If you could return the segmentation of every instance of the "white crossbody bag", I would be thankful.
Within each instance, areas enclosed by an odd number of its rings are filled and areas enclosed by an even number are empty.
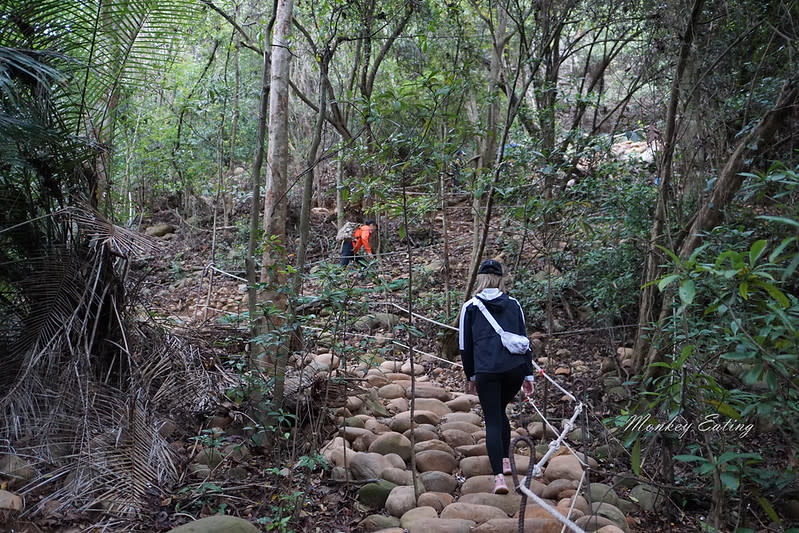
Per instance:
[[[500,337],[503,344],[508,351],[513,354],[525,354],[530,351],[530,343],[528,337],[504,331],[488,310],[480,299],[475,297],[473,301],[483,314],[489,323]]]

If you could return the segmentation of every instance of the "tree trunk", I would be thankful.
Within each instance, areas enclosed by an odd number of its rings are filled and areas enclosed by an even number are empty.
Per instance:
[[[642,369],[650,344],[647,328],[655,319],[654,313],[659,301],[656,287],[651,282],[659,276],[662,257],[656,245],[663,245],[663,234],[667,214],[668,196],[671,185],[673,157],[676,143],[677,108],[680,100],[682,78],[686,68],[704,0],[695,0],[687,26],[683,35],[678,62],[672,84],[670,101],[667,113],[664,146],[660,167],[661,178],[648,251],[646,260],[641,294],[639,298],[639,315],[633,354],[633,366],[637,373]]]
[[[414,335],[408,335],[408,357],[410,364],[411,388],[410,393],[410,433],[411,449],[415,448],[416,440],[415,424],[414,420],[416,405],[416,387],[415,364]],[[410,238],[406,238],[407,264],[408,283],[407,291],[408,327],[410,332],[414,327],[413,300],[414,302],[413,285],[413,249]],[[407,176],[401,176],[402,182],[402,195],[403,223],[407,229],[409,222],[407,200],[407,188],[406,184]],[[412,476],[412,484],[414,488],[414,496],[417,501],[420,495],[417,480],[416,456],[412,452],[410,460],[410,469]]]
[[[255,256],[260,234],[259,216],[261,204],[260,193],[262,168],[267,126],[267,116],[270,91],[271,49],[269,45],[275,15],[273,11],[272,19],[264,30],[264,47],[262,67],[260,100],[255,151],[251,181],[251,203],[250,226],[248,245],[248,251],[245,261],[246,274],[248,282],[248,308],[251,325],[251,335],[254,339],[258,334],[258,323],[261,319],[258,314],[257,301],[258,292],[256,286],[257,282]],[[251,343],[250,350],[250,367],[257,367],[260,347],[255,343]]]
[[[448,203],[447,199],[448,191],[444,172],[441,172],[440,177],[441,210],[442,216],[442,233],[443,247],[442,249],[443,255],[442,259],[444,267],[445,312],[445,316],[449,318],[452,309],[450,291],[451,293],[450,280],[451,272],[449,263],[450,259],[448,217],[447,213]]]
[[[544,67],[544,76],[538,91],[536,91],[542,150],[551,166],[556,166],[553,160],[555,150],[556,132],[556,121],[555,104],[558,92],[557,83],[560,65],[560,37],[563,25],[563,21],[553,16],[553,9],[552,2],[546,2],[546,6],[541,11],[541,34],[544,40],[542,44],[541,55]],[[549,172],[544,175],[543,197],[547,200],[552,200],[555,176],[554,172]]]
[[[336,164],[336,192],[335,196],[336,206],[336,213],[337,229],[341,228],[345,222],[346,215],[345,214],[343,193],[344,179],[343,172],[344,174],[344,167],[343,160],[339,158]]]
[[[753,161],[768,146],[775,135],[792,113],[799,100],[799,80],[795,79],[788,82],[784,85],[775,105],[761,120],[757,126],[740,142],[722,170],[710,195],[696,214],[680,250],[679,257],[686,258],[699,246],[703,233],[713,229],[721,222],[724,209],[729,205],[745,179],[741,174],[745,167],[747,161]]]
[[[500,111],[499,101],[501,90],[501,80],[503,51],[507,43],[506,32],[508,15],[503,5],[497,5],[497,22],[493,37],[493,44],[488,77],[488,94],[492,96],[486,110],[485,132],[480,149],[480,155],[475,176],[479,177],[481,169],[491,168],[495,161],[497,149],[497,133]],[[475,194],[473,201],[473,240],[469,282],[467,288],[466,298],[471,291],[484,248],[481,237],[483,233],[482,228],[489,224],[490,220],[484,220],[481,207],[481,198]],[[486,202],[486,215],[491,206],[491,191],[489,190]]]
[[[286,295],[276,289],[286,284],[285,273],[275,267],[285,260],[287,203],[288,143],[288,108],[290,51],[289,44],[293,6],[293,0],[278,0],[273,38],[269,108],[269,139],[263,213],[264,241],[260,281],[273,288],[266,297],[276,309],[285,310],[287,306]],[[270,350],[268,364],[275,379],[273,406],[280,407],[283,398],[285,370],[287,358],[287,343],[281,342],[279,346]],[[269,317],[263,324],[266,329],[283,325],[283,318]]]
[[[228,170],[229,178],[232,182],[237,162],[236,159],[236,145],[240,112],[240,89],[241,85],[240,58],[240,44],[237,42],[233,52],[234,72],[234,86],[232,104],[232,112],[231,125],[228,143]],[[232,210],[232,197],[229,188],[225,188],[223,192],[223,225],[227,228],[230,224],[230,214]]]
[[[326,99],[325,81],[331,56],[330,49],[325,49],[322,53],[320,60],[319,108],[314,130],[313,137],[306,162],[307,166],[304,184],[300,221],[300,233],[297,251],[297,270],[295,274],[293,286],[295,296],[299,296],[302,291],[302,283],[304,267],[306,260],[307,245],[310,228],[310,213],[315,174],[317,165],[317,154],[321,141],[322,131],[325,119]]]

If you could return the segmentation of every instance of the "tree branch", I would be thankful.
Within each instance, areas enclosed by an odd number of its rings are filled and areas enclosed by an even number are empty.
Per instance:
[[[225,19],[246,41],[241,43],[243,46],[256,52],[262,55],[264,51],[258,47],[253,40],[247,33],[232,17],[217,6],[210,0],[202,0],[202,2]]]

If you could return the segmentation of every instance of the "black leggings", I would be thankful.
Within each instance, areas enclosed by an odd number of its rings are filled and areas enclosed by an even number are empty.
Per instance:
[[[341,250],[340,259],[340,266],[347,266],[350,262],[355,261],[358,265],[363,266],[367,264],[366,258],[361,255],[356,255],[353,250],[354,246],[352,240],[346,239],[348,240],[343,241]]]
[[[510,424],[506,412],[506,407],[514,398],[520,389],[527,371],[525,365],[520,366],[504,373],[476,373],[477,390],[484,416],[486,428],[486,446],[492,469],[495,475],[502,473],[502,459],[508,456],[510,441]]]

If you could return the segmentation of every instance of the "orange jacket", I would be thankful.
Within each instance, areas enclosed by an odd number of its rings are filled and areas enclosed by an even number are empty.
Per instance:
[[[373,253],[369,241],[372,231],[371,227],[368,225],[362,225],[356,229],[353,235],[353,254],[358,252],[358,251],[362,246],[366,252],[371,255]]]

